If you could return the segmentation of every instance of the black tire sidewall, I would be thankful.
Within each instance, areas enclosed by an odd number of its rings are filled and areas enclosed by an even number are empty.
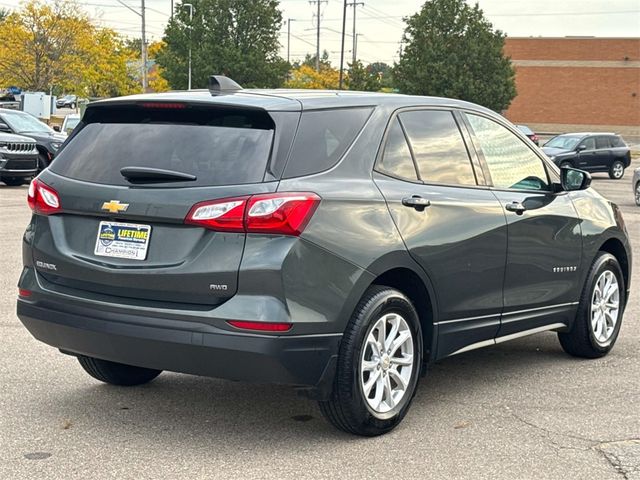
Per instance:
[[[605,253],[596,259],[595,263],[588,280],[588,289],[580,307],[580,315],[576,321],[585,321],[589,339],[592,349],[601,354],[605,354],[609,352],[615,344],[620,331],[626,300],[626,294],[625,285],[621,269],[616,259],[611,254]],[[607,344],[603,346],[596,340],[591,323],[591,307],[593,292],[596,282],[602,273],[607,270],[609,270],[615,275],[618,282],[620,303],[617,323],[616,323],[613,334]]]
[[[376,293],[371,302],[363,311],[360,307],[355,311],[359,313],[352,321],[350,328],[356,329],[353,347],[341,353],[339,369],[342,369],[342,380],[346,380],[350,386],[348,396],[351,400],[348,407],[352,418],[359,424],[370,430],[368,434],[373,435],[381,434],[395,427],[405,415],[415,394],[422,360],[422,334],[417,312],[407,297],[395,290],[388,288]],[[379,418],[374,415],[366,402],[360,383],[360,360],[367,336],[378,319],[386,313],[398,313],[406,320],[412,332],[414,347],[414,365],[407,392],[401,401],[391,412],[388,418]],[[348,392],[341,391],[342,396]],[[341,385],[346,386],[346,382]]]

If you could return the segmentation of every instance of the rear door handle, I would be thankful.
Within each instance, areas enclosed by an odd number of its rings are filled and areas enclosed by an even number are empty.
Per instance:
[[[505,205],[505,209],[508,211],[513,212],[519,215],[522,215],[526,210],[526,208],[522,203],[514,201],[514,202]]]
[[[430,200],[424,198],[417,195],[413,195],[412,197],[407,197],[402,199],[402,205],[413,208],[420,212],[424,210],[425,208],[430,206]]]

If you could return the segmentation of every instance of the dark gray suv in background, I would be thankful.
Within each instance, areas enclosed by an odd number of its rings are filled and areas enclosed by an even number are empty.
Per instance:
[[[548,330],[557,331],[562,347],[572,355],[594,359],[610,352],[618,335],[629,289],[631,252],[620,210],[592,189],[588,173],[554,166],[515,127],[488,109],[456,100],[353,92],[244,90],[225,77],[212,77],[210,90],[134,96],[92,103],[53,164],[30,185],[29,202],[34,214],[24,236],[24,269],[19,281],[18,317],[36,338],[74,356],[91,376],[114,385],[141,385],[166,370],[238,380],[289,384],[320,402],[322,412],[336,427],[359,435],[377,435],[393,429],[407,413],[420,374],[430,362],[473,349]]]

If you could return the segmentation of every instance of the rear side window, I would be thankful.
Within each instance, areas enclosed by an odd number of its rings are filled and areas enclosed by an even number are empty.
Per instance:
[[[302,113],[299,126],[290,157],[284,172],[284,178],[290,178],[322,172],[332,167],[338,162],[355,139],[369,117],[373,109],[369,107],[365,108],[335,109],[327,110],[307,111]]]
[[[610,144],[609,137],[603,136],[598,136],[600,137],[596,137],[596,148],[599,149],[603,149],[610,148]]]
[[[451,111],[405,111],[398,116],[406,132],[413,151],[421,180],[427,183],[431,182],[447,184],[477,185],[469,156],[460,131]]]
[[[84,120],[86,124],[61,151],[51,166],[52,171],[61,175],[88,182],[115,185],[131,185],[120,173],[122,167],[150,167],[175,171],[196,176],[196,180],[183,183],[192,186],[207,186],[255,183],[263,180],[270,153],[274,132],[273,122],[266,112],[193,107],[185,106],[173,109],[129,107],[98,107],[87,111]]]
[[[377,168],[382,172],[390,175],[411,181],[418,181],[417,175],[409,147],[405,136],[397,118],[391,124],[381,160]]]
[[[584,146],[586,150],[592,150],[596,148],[595,138],[591,137],[587,138],[581,142],[580,146]]]

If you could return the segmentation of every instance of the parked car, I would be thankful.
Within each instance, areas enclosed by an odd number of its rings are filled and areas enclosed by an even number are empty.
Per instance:
[[[571,355],[589,358],[605,356],[616,342],[629,290],[631,251],[620,210],[592,189],[588,172],[554,166],[518,129],[487,108],[451,99],[364,93],[273,90],[243,90],[229,78],[213,76],[209,90],[139,95],[90,103],[81,123],[52,165],[32,182],[28,200],[34,214],[24,239],[24,269],[20,277],[17,315],[34,337],[75,357],[89,375],[116,386],[148,383],[165,370],[239,380],[288,384],[320,402],[321,411],[336,427],[358,435],[379,435],[394,428],[407,412],[425,365],[448,356],[544,331],[557,331],[561,346]]]
[[[635,202],[637,206],[640,206],[640,167],[635,169],[632,184],[634,190]]]
[[[78,100],[76,95],[65,95],[65,96],[56,100],[56,107],[59,108],[70,108],[75,109],[77,105]]]
[[[65,117],[61,126],[53,126],[54,131],[58,132],[62,132],[69,136],[75,127],[79,124],[80,120],[80,114],[69,114],[65,116]]]
[[[36,143],[33,139],[27,137],[0,132],[0,180],[9,186],[17,186],[29,181],[33,177],[37,174],[38,154]]]
[[[539,138],[536,133],[533,132],[528,126],[524,125],[516,125],[517,128],[528,138],[536,145],[539,145]]]
[[[553,137],[541,148],[557,166],[577,168],[590,172],[608,172],[611,179],[621,179],[624,174],[624,170],[629,167],[631,160],[630,150],[620,136],[612,133],[569,133]]]
[[[17,134],[35,139],[39,153],[38,168],[40,172],[49,165],[58,150],[68,135],[56,132],[47,125],[31,115],[20,111],[4,109],[0,109],[0,132],[11,133]]]

